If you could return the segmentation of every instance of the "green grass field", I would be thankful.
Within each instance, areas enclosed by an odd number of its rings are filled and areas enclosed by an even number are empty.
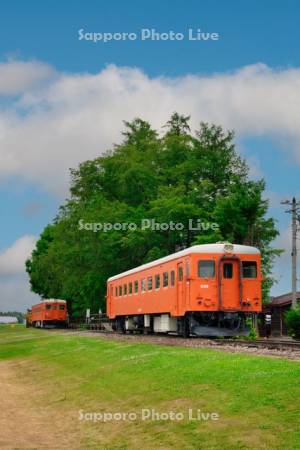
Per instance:
[[[23,446],[21,437],[16,443],[11,443],[11,435],[3,443],[9,448],[27,448],[29,439],[33,440],[32,448],[167,449],[300,449],[300,363],[276,358],[227,353],[208,349],[192,349],[130,343],[99,338],[82,337],[57,331],[26,329],[21,326],[1,326],[0,331],[0,370],[3,384],[8,383],[1,398],[7,406],[6,411],[10,418],[27,421],[22,435],[27,444]],[[137,418],[132,420],[97,421],[79,420],[82,413],[136,413]],[[181,413],[184,420],[141,420],[142,409],[168,413]],[[205,413],[218,413],[219,419],[188,420],[188,409]],[[17,394],[13,401],[7,397],[12,385]]]

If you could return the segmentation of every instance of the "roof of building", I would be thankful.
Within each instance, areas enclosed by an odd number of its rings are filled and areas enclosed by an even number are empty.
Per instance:
[[[17,323],[18,321],[18,319],[16,317],[12,316],[0,316],[0,323],[8,324],[9,323]]]
[[[153,261],[149,263],[139,266],[135,268],[111,277],[107,280],[110,281],[120,278],[124,276],[130,275],[138,272],[169,261],[191,254],[191,253],[224,254],[228,253],[233,254],[260,254],[260,251],[256,247],[234,244],[232,244],[225,242],[221,243],[208,244],[200,245],[196,245],[164,257]],[[231,248],[229,253],[228,248]]]
[[[278,306],[287,304],[287,305],[292,303],[292,292],[275,297],[272,297],[271,300],[272,301],[268,304],[271,306]],[[298,300],[300,300],[300,292],[298,291],[296,295]]]

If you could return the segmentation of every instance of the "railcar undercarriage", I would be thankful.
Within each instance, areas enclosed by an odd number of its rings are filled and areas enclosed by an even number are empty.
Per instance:
[[[132,333],[136,332],[145,333],[157,333],[178,334],[185,337],[193,336],[206,337],[222,337],[247,336],[250,331],[247,318],[253,318],[253,313],[248,314],[239,312],[191,312],[182,317],[172,317],[168,314],[125,316],[118,317],[111,322],[113,330],[122,333]]]
[[[248,335],[250,331],[250,327],[246,323],[247,318],[245,313],[231,312],[225,312],[209,313],[205,312],[203,313],[191,313],[189,318],[190,324],[190,333],[197,336],[206,336],[219,337],[224,336],[224,337]]]

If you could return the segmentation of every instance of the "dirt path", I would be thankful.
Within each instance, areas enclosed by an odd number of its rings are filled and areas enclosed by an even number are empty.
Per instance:
[[[60,414],[55,412],[55,414],[42,404],[34,386],[34,381],[30,384],[22,382],[20,378],[21,369],[24,363],[23,361],[12,360],[0,362],[0,449],[79,449],[80,439],[75,430],[74,424],[66,423],[66,417]],[[74,430],[71,434],[70,430]]]

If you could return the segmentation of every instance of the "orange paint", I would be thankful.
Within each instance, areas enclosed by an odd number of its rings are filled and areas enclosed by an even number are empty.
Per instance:
[[[260,312],[262,307],[261,292],[261,257],[259,251],[253,247],[242,246],[236,245],[226,248],[226,244],[209,244],[202,246],[195,246],[124,273],[110,278],[107,283],[107,315],[111,319],[121,316],[168,313],[174,317],[184,316],[186,312],[210,312],[214,311],[255,312]]]
[[[46,300],[36,305],[32,306],[31,310],[28,314],[28,318],[32,326],[42,326],[48,324],[52,324],[65,323],[67,320],[67,308],[66,301],[62,300]]]

